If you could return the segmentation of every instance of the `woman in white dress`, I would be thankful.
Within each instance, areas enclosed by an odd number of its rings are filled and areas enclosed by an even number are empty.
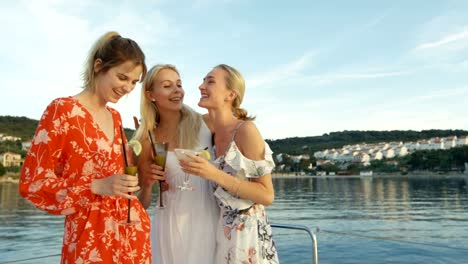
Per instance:
[[[266,215],[265,207],[273,203],[274,193],[271,176],[271,172],[274,167],[271,150],[266,142],[262,138],[254,123],[245,110],[240,108],[245,89],[244,79],[237,70],[227,65],[222,64],[217,66],[207,74],[199,88],[201,92],[200,106],[208,109],[210,117],[213,123],[216,160],[213,165],[199,157],[189,155],[195,162],[181,162],[182,167],[185,172],[200,176],[215,183],[216,189],[214,194],[220,208],[220,213],[217,226],[217,238],[215,263],[279,263],[270,225]]]
[[[151,233],[153,263],[162,264],[184,264],[213,263],[215,248],[215,227],[219,210],[214,199],[211,185],[207,180],[197,177],[190,177],[194,191],[181,191],[176,187],[181,185],[185,174],[181,169],[178,161],[173,150],[179,148],[199,150],[212,147],[212,135],[208,123],[208,117],[195,112],[183,103],[184,93],[178,70],[172,65],[157,65],[150,69],[142,85],[141,100],[141,123],[134,137],[142,143],[143,149],[139,161],[139,173],[141,189],[138,196],[144,207],[148,208],[151,202],[152,188],[158,176],[165,176],[167,190],[163,192],[163,209],[155,208],[154,216],[152,220]],[[165,170],[153,163],[151,145],[148,134],[148,130],[152,131],[153,140],[159,142],[169,142]]]

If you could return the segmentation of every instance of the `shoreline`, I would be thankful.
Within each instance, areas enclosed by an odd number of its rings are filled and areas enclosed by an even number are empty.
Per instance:
[[[0,183],[19,183],[19,181],[20,173],[7,172],[7,173],[2,176],[0,176]]]
[[[1,177],[0,178],[0,183],[14,183],[18,184],[19,183],[19,179],[12,178],[11,176],[3,176]]]
[[[423,171],[419,171],[417,172],[408,172],[407,174],[395,173],[375,173],[371,176],[351,175],[326,175],[322,176],[314,175],[297,175],[293,173],[272,173],[272,179],[286,179],[317,178],[329,179],[336,178],[361,178],[366,179],[375,178],[398,177],[453,177],[468,178],[468,173],[452,172],[443,173]],[[19,183],[19,173],[8,173],[0,177],[0,183]]]
[[[272,179],[283,179],[292,178],[296,179],[305,178],[328,178],[326,179],[335,178],[361,178],[366,179],[375,178],[398,177],[441,177],[439,178],[448,177],[453,177],[468,178],[468,173],[452,172],[443,173],[423,171],[416,172],[408,172],[407,174],[395,173],[375,173],[370,176],[359,175],[355,174],[351,175],[326,175],[322,176],[314,175],[296,175],[292,173],[272,173]]]

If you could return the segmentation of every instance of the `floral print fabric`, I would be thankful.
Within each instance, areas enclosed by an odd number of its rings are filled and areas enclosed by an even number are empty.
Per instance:
[[[224,263],[228,264],[235,263],[253,263],[258,264],[275,263],[279,263],[275,244],[272,238],[272,230],[267,218],[264,206],[253,202],[235,197],[221,187],[217,185],[215,193],[221,211],[217,229],[217,251],[215,263]],[[244,157],[233,140],[228,147],[225,155],[219,157],[215,162],[220,169],[233,176],[241,179],[256,178],[263,176],[270,173],[274,167],[274,163],[271,149],[265,141],[265,159],[260,161],[255,161]]]
[[[23,165],[19,186],[21,195],[40,209],[52,214],[65,215],[65,222],[61,263],[116,263],[151,264],[150,223],[148,215],[138,200],[131,200],[131,219],[136,222],[132,225],[125,225],[128,210],[127,199],[115,196],[106,196],[96,195],[91,192],[90,184],[93,179],[99,179],[124,172],[124,161],[120,134],[121,118],[118,112],[108,107],[113,116],[114,138],[109,139],[93,120],[91,114],[73,97],[55,99],[46,109],[40,121],[30,150]]]

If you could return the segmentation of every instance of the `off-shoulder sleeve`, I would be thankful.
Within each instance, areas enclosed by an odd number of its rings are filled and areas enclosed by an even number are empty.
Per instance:
[[[90,187],[91,177],[85,177],[75,174],[64,177],[62,173],[67,163],[67,153],[64,153],[65,144],[70,143],[67,134],[70,128],[69,117],[75,109],[68,109],[60,99],[56,99],[46,109],[37,127],[31,148],[26,157],[21,173],[19,187],[20,194],[38,208],[52,214],[61,214],[66,215],[74,213],[80,208],[85,207],[89,207],[93,197]]]
[[[275,166],[272,155],[273,153],[268,144],[265,141],[265,155],[263,160],[251,160],[242,155],[235,143],[231,145],[225,156],[224,160],[228,167],[224,171],[231,173],[236,177],[241,179],[258,178],[270,174]],[[226,191],[219,185],[214,194],[220,201],[223,205],[232,209],[244,210],[249,208],[255,203],[252,201],[238,198]]]
[[[239,171],[238,174],[243,178],[258,178],[266,175],[271,173],[275,166],[273,158],[273,152],[269,146],[265,141],[265,152],[263,160],[252,160],[247,158],[240,152],[235,144],[232,144],[230,151],[226,155],[225,161],[233,168]]]

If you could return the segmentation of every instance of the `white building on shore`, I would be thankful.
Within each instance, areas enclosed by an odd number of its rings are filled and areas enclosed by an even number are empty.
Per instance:
[[[415,151],[422,150],[441,150],[468,145],[468,136],[463,136],[459,137],[455,136],[441,138],[437,137],[428,139],[420,140],[413,142],[403,142],[399,141],[389,142],[384,142],[369,144],[364,143],[352,145],[346,145],[339,149],[327,149],[313,153],[315,158],[329,160],[340,163],[359,162],[366,164],[373,160],[381,160],[384,158],[389,159],[397,157],[403,157],[410,154]]]
[[[463,137],[458,137],[457,140],[456,144],[457,146],[461,146],[468,145],[468,136],[461,136]]]
[[[16,166],[18,167],[22,165],[23,161],[20,154],[10,152],[0,153],[0,163],[1,163],[3,167],[12,167]]]

